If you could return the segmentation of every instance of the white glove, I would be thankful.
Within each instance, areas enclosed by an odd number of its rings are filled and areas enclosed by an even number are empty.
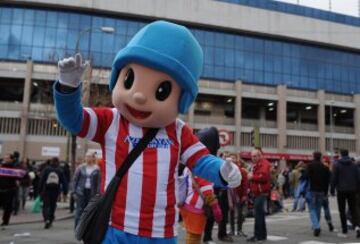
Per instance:
[[[80,53],[76,53],[75,58],[74,57],[66,58],[58,62],[59,72],[59,81],[62,85],[69,86],[75,88],[76,88],[80,85],[80,81],[82,76],[89,64],[88,62],[82,63],[82,58]]]
[[[239,168],[233,163],[232,163],[230,158],[227,158],[225,162],[221,167],[220,169],[220,173],[223,178],[228,184],[228,185],[230,188],[234,188],[240,185],[241,181],[241,174]]]

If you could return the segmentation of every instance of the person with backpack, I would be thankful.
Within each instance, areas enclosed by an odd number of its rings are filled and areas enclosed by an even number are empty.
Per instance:
[[[44,228],[47,229],[51,227],[52,223],[55,218],[56,204],[60,193],[61,185],[64,185],[65,183],[64,175],[59,166],[59,161],[57,157],[55,157],[50,160],[49,166],[44,169],[40,178],[39,187],[40,191],[40,195],[42,199],[43,203],[43,209],[42,211],[45,224]]]

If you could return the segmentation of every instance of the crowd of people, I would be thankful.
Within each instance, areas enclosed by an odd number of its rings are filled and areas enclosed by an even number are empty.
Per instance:
[[[334,226],[329,205],[329,194],[336,196],[340,215],[341,231],[338,236],[347,237],[350,222],[350,228],[354,229],[356,237],[360,239],[360,230],[359,226],[360,216],[360,160],[351,159],[347,150],[341,150],[341,156],[331,162],[323,159],[323,155],[319,152],[314,152],[312,162],[298,162],[293,168],[286,166],[281,168],[278,163],[271,163],[264,158],[261,148],[256,148],[251,153],[251,162],[245,162],[236,153],[224,152],[219,155],[225,160],[229,160],[237,165],[241,173],[241,184],[236,188],[214,188],[212,183],[191,174],[190,170],[180,163],[178,172],[180,220],[186,231],[186,244],[205,243],[214,244],[212,232],[215,222],[219,225],[217,233],[218,240],[225,242],[234,242],[233,236],[248,237],[242,227],[247,216],[252,215],[255,219],[253,236],[247,238],[247,242],[257,242],[267,239],[266,214],[278,211],[285,211],[283,200],[289,197],[293,198],[293,206],[291,211],[304,211],[308,208],[310,221],[314,236],[321,236],[320,218],[322,208],[329,231],[334,231]],[[60,163],[57,157],[40,164],[32,163],[26,158],[20,161],[18,152],[10,154],[5,154],[0,164],[2,169],[13,169],[12,176],[0,171],[0,205],[3,209],[2,227],[8,225],[10,221],[11,215],[15,215],[24,210],[27,199],[35,199],[39,196],[43,202],[42,212],[46,229],[51,227],[54,220],[57,202],[62,199],[66,202],[70,184],[70,210],[75,210],[75,228],[78,223],[81,215],[93,195],[100,193],[100,172],[96,155],[89,152],[77,166],[71,179],[70,174],[70,166],[66,163]],[[220,146],[214,138],[218,137],[216,128],[210,128],[199,131],[198,136],[200,140],[209,150],[213,155],[217,155]]]

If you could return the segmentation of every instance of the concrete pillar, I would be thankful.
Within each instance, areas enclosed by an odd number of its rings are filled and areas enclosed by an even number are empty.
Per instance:
[[[318,110],[317,121],[318,121],[319,141],[318,148],[319,146],[319,151],[323,153],[323,156],[326,152],[326,139],[325,134],[326,130],[325,117],[325,91],[323,90],[319,90],[317,93],[317,97],[319,101]]]
[[[235,102],[235,141],[234,141],[237,152],[240,152],[240,148],[241,144],[240,145],[241,139],[240,141],[241,135],[241,128],[242,108],[242,82],[240,81],[236,81],[235,84],[236,95]]]
[[[195,106],[195,102],[189,107],[188,112],[188,124],[191,125],[189,126],[193,128],[194,126],[194,114]]]
[[[280,152],[284,152],[286,151],[287,143],[287,135],[286,131],[287,121],[287,106],[286,97],[287,89],[286,85],[278,85],[277,88],[278,101],[277,106],[277,117],[278,137],[278,151]]]
[[[266,109],[268,108],[264,107],[260,107],[260,120],[259,127],[266,127]]]
[[[354,99],[355,108],[354,115],[355,137],[356,139],[356,155],[360,155],[360,94],[356,94],[353,99]]]
[[[21,119],[20,132],[20,148],[19,152],[21,158],[25,156],[26,156],[26,147],[25,149],[28,123],[29,110],[30,104],[30,100],[32,81],[33,63],[32,60],[27,60],[26,65],[26,74],[24,86],[23,100],[22,103]]]

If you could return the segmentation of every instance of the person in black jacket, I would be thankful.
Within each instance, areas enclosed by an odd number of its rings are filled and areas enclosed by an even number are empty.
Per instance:
[[[229,209],[228,205],[227,190],[222,190],[214,187],[215,194],[217,195],[220,206],[222,211],[223,217],[222,221],[219,223],[218,238],[223,241],[232,241],[232,239],[226,232],[226,227],[228,215],[228,209]],[[217,155],[218,149],[220,148],[219,135],[218,130],[214,127],[209,127],[211,128],[206,128],[199,130],[196,134],[200,141],[205,145],[212,155]],[[212,231],[215,221],[212,215],[207,219],[204,232],[203,241],[205,243],[209,243],[213,242],[212,237]]]
[[[359,186],[357,190],[356,199],[356,210],[358,223],[360,226],[360,177],[358,178],[359,182],[358,180],[358,186]],[[356,157],[355,163],[358,169],[358,173],[360,176],[360,157],[358,157],[357,159]]]
[[[357,217],[356,202],[356,194],[359,188],[359,171],[356,165],[351,159],[348,154],[348,150],[342,150],[340,159],[333,167],[333,175],[331,187],[331,194],[334,195],[335,193],[335,188],[337,191],[337,199],[342,229],[342,233],[341,236],[346,236],[348,231],[346,217],[346,203],[347,201],[350,212],[353,224],[355,228],[356,232],[356,237],[360,239],[360,234],[359,221]]]
[[[3,213],[2,222],[1,226],[7,226],[9,223],[11,215],[13,208],[13,202],[15,198],[17,191],[18,185],[17,181],[21,178],[13,170],[15,169],[13,156],[10,154],[5,154],[1,167],[4,171],[6,170],[9,172],[3,172],[3,174],[0,174],[0,207],[2,207],[4,211]]]
[[[308,180],[309,188],[309,193],[307,197],[308,206],[309,206],[310,219],[312,224],[312,228],[315,236],[319,236],[321,231],[320,224],[320,215],[322,206],[326,198],[328,191],[330,180],[330,170],[322,162],[322,156],[321,152],[313,152],[313,160],[307,167],[306,171],[306,175]]]
[[[56,157],[51,159],[49,166],[44,169],[40,178],[39,187],[40,191],[40,195],[43,201],[43,211],[42,211],[45,224],[45,229],[50,228],[55,217],[54,215],[56,210],[56,203],[60,193],[61,185],[65,184],[64,176],[62,171],[59,166],[59,161]]]

